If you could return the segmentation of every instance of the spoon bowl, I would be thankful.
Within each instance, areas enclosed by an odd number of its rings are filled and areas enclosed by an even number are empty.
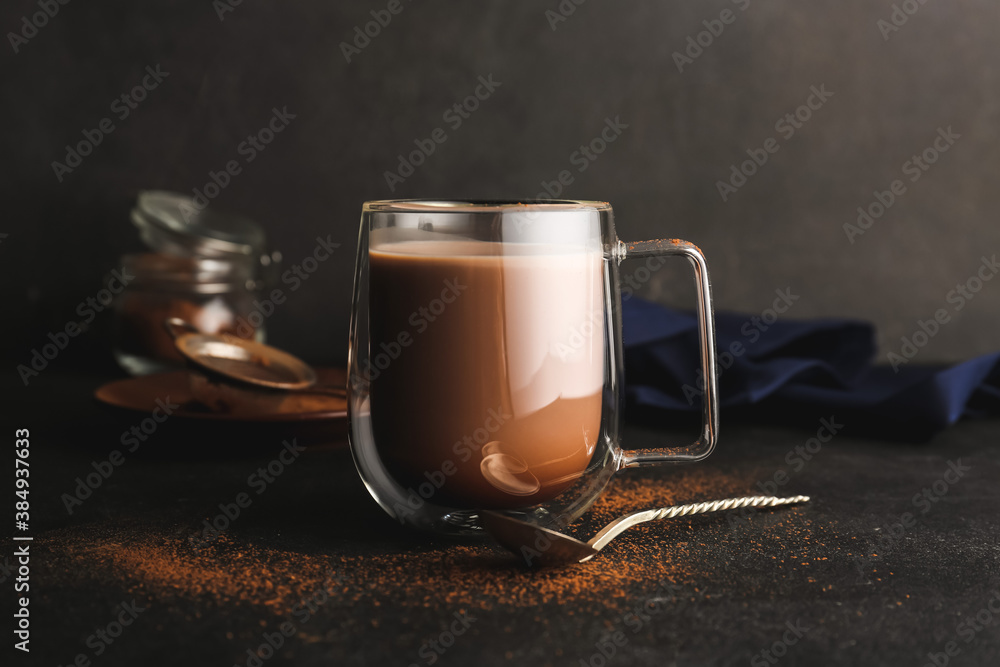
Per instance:
[[[200,332],[189,323],[178,318],[168,318],[164,325],[174,340],[175,347],[190,365],[214,378],[219,378],[271,390],[324,394],[344,397],[347,391],[341,388],[316,386],[317,376],[313,368],[297,357],[275,347],[229,335],[206,334]]]
[[[583,562],[592,558],[599,552],[594,547],[571,536],[540,526],[528,523],[505,514],[490,511],[481,513],[483,526],[499,544],[524,560],[528,565],[541,564]]]

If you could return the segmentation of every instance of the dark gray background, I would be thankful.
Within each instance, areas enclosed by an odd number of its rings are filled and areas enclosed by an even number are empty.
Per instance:
[[[139,246],[127,214],[139,189],[158,188],[189,192],[235,157],[238,143],[265,125],[273,107],[286,107],[298,117],[214,202],[260,220],[290,264],[310,253],[318,235],[330,234],[341,250],[269,320],[270,340],[317,362],[344,362],[357,225],[363,200],[396,197],[531,197],[566,168],[576,177],[563,196],[611,200],[623,239],[679,235],[700,245],[709,257],[718,307],[758,315],[786,286],[800,296],[789,317],[848,316],[875,321],[883,358],[946,302],[947,292],[974,274],[981,260],[1000,249],[997,127],[1000,122],[1000,5],[990,0],[929,0],[886,42],[875,23],[892,13],[892,3],[855,0],[833,3],[751,0],[745,12],[729,0],[684,3],[587,1],[553,31],[544,13],[559,2],[412,2],[349,64],[339,47],[386,2],[246,2],[220,18],[210,2],[69,2],[15,55],[6,37],[0,46],[3,87],[2,185],[6,214],[0,223],[0,268],[5,288],[5,356],[24,364],[48,331],[62,328],[78,302],[96,293],[122,253]],[[920,352],[919,361],[956,360],[999,347],[1000,280],[989,284]],[[962,137],[866,234],[849,243],[842,226],[900,175],[903,162],[932,143],[939,127],[950,127]],[[71,174],[58,183],[50,164],[107,115],[112,101],[141,80],[145,66],[158,64],[171,75]],[[775,133],[774,122],[806,101],[813,84],[835,94],[728,202],[721,201],[715,182]],[[382,175],[436,127],[446,127],[449,139],[402,185],[391,191]],[[737,19],[681,74],[671,57],[727,7]],[[479,75],[491,75],[503,85],[455,132],[442,121],[443,111],[473,92]],[[607,117],[618,117],[630,127],[583,173],[576,172],[569,155],[598,135]],[[665,303],[688,304],[693,290],[682,266],[657,272],[646,294]],[[100,327],[53,363],[70,366],[103,357]],[[5,36],[39,8],[30,0],[8,0],[0,11],[0,28]]]

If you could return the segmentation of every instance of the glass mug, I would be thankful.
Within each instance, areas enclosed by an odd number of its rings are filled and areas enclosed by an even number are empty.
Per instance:
[[[669,462],[693,462],[707,457],[716,444],[718,427],[714,322],[706,260],[697,246],[677,239],[624,243],[616,237],[611,206],[606,202],[565,200],[485,201],[394,200],[365,202],[361,219],[350,334],[348,397],[351,451],[367,490],[387,513],[407,525],[451,534],[480,533],[478,510],[504,511],[531,522],[566,525],[584,513],[619,469]],[[702,434],[692,445],[657,449],[622,450],[618,417],[622,409],[623,363],[618,265],[625,259],[677,254],[689,260],[696,276],[701,360],[706,380]]]

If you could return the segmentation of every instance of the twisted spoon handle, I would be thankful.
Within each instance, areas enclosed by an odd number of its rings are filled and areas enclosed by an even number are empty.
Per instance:
[[[804,503],[810,500],[809,496],[798,495],[784,498],[769,496],[749,496],[667,507],[636,512],[622,517],[608,525],[590,540],[588,545],[598,551],[625,530],[639,524],[649,521],[708,513],[740,508],[748,506],[758,508]]]

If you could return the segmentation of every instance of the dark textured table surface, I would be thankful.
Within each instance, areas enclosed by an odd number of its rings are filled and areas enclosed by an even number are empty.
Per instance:
[[[339,427],[307,438],[333,442],[286,455],[278,475],[261,475],[294,433],[259,428],[239,430],[167,419],[132,453],[119,440],[143,415],[103,409],[88,397],[100,379],[52,372],[4,412],[5,432],[28,427],[31,439],[30,655],[14,651],[12,664],[51,665],[429,665],[828,665],[994,665],[1000,663],[1000,487],[1000,422],[965,422],[919,446],[858,438],[846,422],[830,442],[808,441],[816,431],[723,423],[720,449],[702,465],[624,472],[578,529],[584,534],[618,513],[650,506],[761,492],[758,482],[781,494],[810,494],[815,501],[800,508],[652,523],[625,533],[590,563],[530,572],[486,541],[451,542],[408,532],[381,512],[358,479]],[[66,501],[113,449],[124,450],[120,463],[80,504]],[[635,426],[625,429],[626,447],[654,446],[682,435]],[[4,609],[12,609],[14,544],[4,532]],[[206,520],[225,527],[220,533],[205,528]]]

